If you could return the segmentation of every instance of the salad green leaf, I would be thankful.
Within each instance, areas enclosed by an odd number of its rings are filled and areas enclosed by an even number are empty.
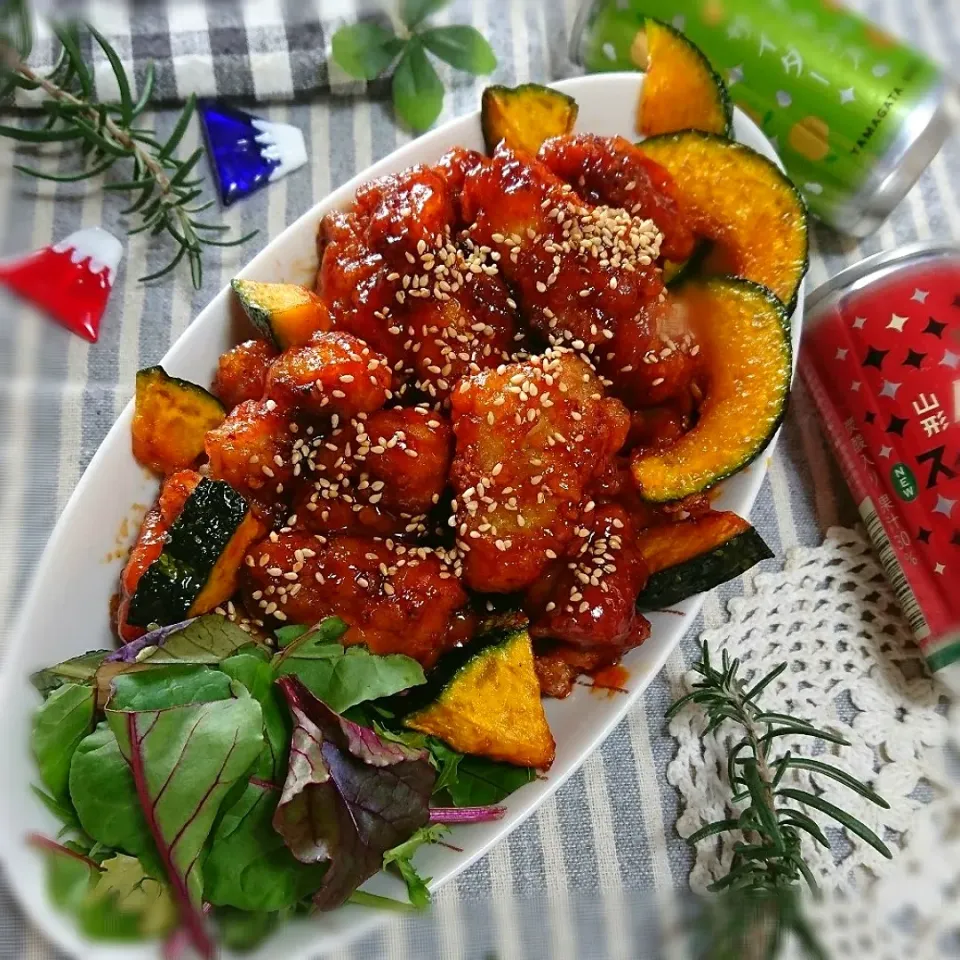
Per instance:
[[[288,644],[274,660],[276,676],[296,675],[312,693],[339,714],[359,703],[391,695],[426,682],[423,669],[417,661],[401,654],[375,655],[362,646],[343,646],[336,641],[343,631],[337,632],[338,626],[328,627],[329,619],[315,630],[305,633]]]
[[[497,804],[518,789],[536,778],[536,771],[530,768],[520,767],[475,756],[463,756],[457,767],[456,777],[447,784],[447,790],[455,807],[483,807]]]
[[[58,800],[36,785],[31,785],[31,790],[57,820],[62,824],[64,831],[79,830],[80,826],[75,809],[69,799]]]
[[[105,721],[77,747],[70,770],[70,793],[82,830],[94,840],[108,847],[138,857],[155,876],[163,876],[163,867],[138,800],[136,788],[130,766],[121,752],[115,735]]]
[[[263,716],[265,743],[252,772],[255,776],[278,783],[282,781],[286,771],[291,729],[288,711],[274,683],[274,671],[267,654],[258,649],[238,654],[222,662],[219,667],[226,675],[243,685],[260,704]]]
[[[327,861],[330,865],[313,902],[321,909],[330,909],[343,903],[359,885],[382,868],[384,853],[408,839],[429,820],[428,804],[436,774],[423,752],[399,744],[384,742],[373,731],[345,720],[311,694],[300,680],[290,675],[277,681],[287,700],[294,723],[288,774],[273,822],[295,857],[305,863]]]
[[[432,878],[422,878],[413,865],[412,859],[418,849],[425,844],[439,842],[448,831],[446,826],[438,824],[431,824],[416,831],[408,840],[389,850],[384,854],[383,863],[385,869],[392,865],[396,868],[406,885],[411,905],[421,909],[426,908],[431,902],[430,892],[427,886]]]
[[[80,928],[86,935],[100,939],[131,940],[163,935],[173,929],[177,919],[176,911],[165,884],[147,874],[136,858],[118,855],[107,858],[100,864],[65,845],[36,836],[31,838],[31,844],[42,853],[46,862],[48,894],[57,907],[74,915]]]
[[[54,690],[34,715],[31,743],[41,780],[56,800],[63,801],[67,798],[70,764],[74,753],[78,745],[93,728],[96,694],[91,686],[68,683]]]
[[[124,645],[109,657],[110,662],[147,662],[154,665],[192,663],[197,664],[216,664],[252,643],[251,635],[220,614],[206,614],[182,623],[160,628],[131,643]]]
[[[280,628],[275,631],[275,636],[277,640],[278,646],[282,649],[312,629],[306,625],[292,624]],[[328,618],[332,620],[337,618]]]
[[[447,796],[454,807],[484,807],[496,805],[520,787],[536,778],[536,770],[459,753],[438,738],[414,731],[389,729],[374,721],[374,729],[384,739],[427,751],[430,761],[438,773],[434,789],[434,797]]]
[[[220,942],[227,948],[239,952],[245,952],[253,950],[263,942],[278,926],[282,922],[292,915],[292,911],[268,913],[262,912],[251,912],[230,908],[218,908],[214,914],[218,928]]]
[[[180,918],[199,954],[211,956],[212,946],[199,913],[202,897],[201,854],[225,796],[236,782],[244,776],[263,748],[262,713],[259,703],[247,694],[237,699],[198,703],[161,709],[126,710],[111,701],[106,718],[131,769],[139,802],[179,907]],[[151,674],[140,674],[117,679],[130,679]],[[160,668],[149,673],[159,673],[172,668]],[[229,683],[230,678],[216,672]]]
[[[46,863],[46,883],[48,895],[56,907],[66,911],[74,911],[82,904],[95,883],[99,872],[99,865],[89,858],[58,843],[39,836],[31,836],[28,841],[36,849],[41,852]]]
[[[92,651],[48,668],[38,671],[31,676],[31,682],[40,693],[45,697],[66,683],[92,684],[97,670],[101,663],[110,655],[110,651]]]
[[[171,931],[177,923],[177,911],[168,887],[165,883],[147,874],[137,858],[120,854],[104,860],[100,865],[101,874],[80,910],[81,926],[88,935],[104,939],[135,939],[161,936]]]
[[[286,647],[308,634],[318,642],[332,643],[337,641],[348,631],[348,624],[338,617],[332,616],[326,618],[314,626],[290,625],[275,631],[281,647]]]
[[[113,679],[113,694],[108,703],[108,711],[155,711],[197,703],[228,700],[233,696],[233,685],[229,676],[218,670],[203,666],[164,666],[120,675]]]
[[[324,863],[304,864],[297,860],[287,848],[282,837],[274,830],[272,823],[281,792],[272,784],[252,779],[238,802],[225,813],[213,836],[211,847],[204,864],[204,898],[215,905],[233,907],[246,911],[270,913],[291,907],[320,888],[326,868]]]

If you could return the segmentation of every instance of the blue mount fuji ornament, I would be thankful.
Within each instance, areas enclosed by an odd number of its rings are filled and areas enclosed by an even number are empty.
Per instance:
[[[301,130],[289,124],[270,122],[241,110],[211,101],[204,101],[198,106],[201,120],[222,204],[227,206],[296,170],[308,161],[304,138]]]

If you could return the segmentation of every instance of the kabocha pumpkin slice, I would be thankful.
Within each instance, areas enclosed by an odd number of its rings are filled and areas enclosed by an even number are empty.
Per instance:
[[[637,130],[646,137],[690,129],[699,130],[727,137],[732,135],[733,111],[726,87],[702,51],[675,28],[659,20],[647,17],[644,30],[646,51],[645,64],[639,64],[646,72],[637,111]],[[643,46],[636,40],[631,50],[639,55],[643,53]]]
[[[637,544],[651,572],[644,590],[636,600],[640,611],[663,609],[699,593],[707,591],[742,574],[759,562],[774,555],[750,523],[731,512],[709,512],[699,517],[649,528],[639,534]]]
[[[640,495],[649,502],[667,502],[703,491],[746,466],[766,447],[784,416],[790,386],[792,357],[788,316],[782,303],[761,285],[729,277],[687,282],[674,295],[702,345],[705,379],[705,395],[696,424],[675,443],[658,453],[641,453],[632,460],[631,469]]]
[[[264,526],[251,512],[247,502],[225,482],[202,478],[187,498],[181,512],[168,531],[162,551],[141,576],[130,600],[125,622],[136,627],[176,623],[189,617],[212,611],[236,592],[238,573],[249,545],[265,536]]]
[[[664,260],[661,276],[665,285],[672,286],[677,286],[690,279],[697,276],[701,271],[703,265],[709,256],[712,248],[711,242],[703,239],[698,239],[690,257],[683,261]]]
[[[220,425],[227,414],[219,400],[202,387],[189,381],[169,376],[160,365],[140,370],[136,375],[135,407],[132,429],[133,453],[138,462],[163,475],[192,466],[202,453],[206,433]]]
[[[303,286],[287,283],[272,283],[238,279],[233,279],[231,285],[251,322],[264,337],[270,339],[282,350],[306,345],[314,332],[330,330],[332,324],[327,307],[316,293]]]
[[[538,84],[529,83],[512,88],[498,85],[486,87],[482,95],[481,124],[487,152],[491,154],[502,139],[511,148],[535,157],[544,140],[572,132],[578,113],[578,105],[574,99],[558,91]]]
[[[717,269],[767,286],[792,312],[808,263],[808,234],[806,205],[796,188],[775,164],[747,146],[713,135],[694,130],[647,139],[639,145],[645,154],[666,168],[676,181],[678,193],[688,209],[697,235],[712,241],[712,250],[702,268],[707,273]]]
[[[509,615],[491,622],[476,641],[448,655],[437,667],[425,693],[420,695],[427,703],[406,716],[403,723],[408,728],[438,737],[459,752],[486,757],[520,766],[547,768],[552,764],[555,754],[555,743],[549,728],[540,697],[540,689],[534,666],[532,646],[525,618]]]

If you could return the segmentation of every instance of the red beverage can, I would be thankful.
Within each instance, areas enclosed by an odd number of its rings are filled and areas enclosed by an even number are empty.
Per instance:
[[[837,275],[809,296],[799,368],[825,424],[828,437],[901,607],[932,669],[951,688],[960,689],[960,374],[960,246],[926,243],[872,256]]]

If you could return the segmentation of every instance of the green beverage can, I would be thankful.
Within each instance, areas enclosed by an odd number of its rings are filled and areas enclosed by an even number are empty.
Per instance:
[[[842,8],[835,0],[587,0],[579,15],[571,41],[571,58],[591,72],[635,70],[645,65],[644,20],[649,16],[668,22],[700,47],[726,82],[734,104],[754,120],[773,143],[813,213],[839,231],[864,237],[880,226],[938,152],[951,129],[957,86],[938,66],[867,21]]]

